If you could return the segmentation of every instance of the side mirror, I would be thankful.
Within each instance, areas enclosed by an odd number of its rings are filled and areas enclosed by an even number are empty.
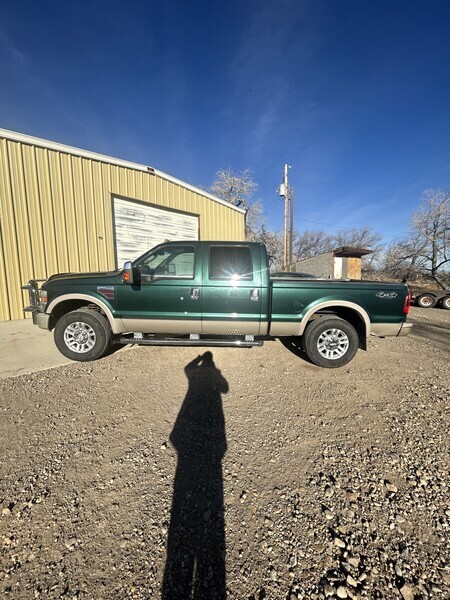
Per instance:
[[[123,282],[127,284],[133,285],[134,283],[134,275],[133,271],[132,262],[130,261],[125,261],[123,269]]]

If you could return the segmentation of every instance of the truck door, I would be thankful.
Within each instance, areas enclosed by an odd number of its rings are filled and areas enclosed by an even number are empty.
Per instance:
[[[203,247],[203,286],[202,334],[230,335],[239,334],[259,335],[260,331],[262,289],[259,246],[250,245],[219,243],[205,243]]]
[[[135,285],[121,284],[118,288],[120,314],[125,328],[129,331],[148,333],[172,333],[176,334],[193,333],[201,333],[201,309],[202,301],[200,292],[201,282],[201,246],[192,244],[178,243],[160,245],[136,261],[135,266],[139,274],[139,281]]]

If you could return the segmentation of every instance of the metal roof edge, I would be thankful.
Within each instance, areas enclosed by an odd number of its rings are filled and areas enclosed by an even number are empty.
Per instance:
[[[0,137],[11,140],[41,147],[94,160],[145,172],[151,174],[153,174],[187,189],[234,210],[241,213],[245,214],[246,210],[236,206],[226,201],[203,190],[147,165],[136,163],[90,151],[85,150],[75,147],[33,136],[0,128]]]
[[[196,193],[206,197],[218,203],[228,207],[237,211],[243,214],[246,214],[246,209],[236,206],[218,197],[213,195],[208,192],[196,187],[161,171],[154,169],[154,173],[159,176],[165,179],[192,191]]]

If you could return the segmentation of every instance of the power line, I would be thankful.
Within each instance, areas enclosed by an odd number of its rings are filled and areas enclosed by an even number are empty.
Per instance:
[[[298,217],[293,219],[296,221],[303,221],[307,222],[326,226],[338,229],[344,229],[348,230],[359,229],[356,227],[351,227],[334,224],[335,225],[323,222],[307,219]],[[385,234],[381,234],[385,237],[399,238],[399,235]]]
[[[294,218],[295,221],[304,221],[312,223],[317,224],[323,225],[335,228],[346,229],[352,229],[352,227],[347,227],[339,225],[334,225],[327,223],[322,222],[298,217],[299,218]]]

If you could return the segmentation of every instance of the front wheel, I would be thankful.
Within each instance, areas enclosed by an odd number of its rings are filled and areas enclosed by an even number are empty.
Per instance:
[[[60,318],[55,327],[54,334],[55,343],[60,352],[69,359],[77,361],[90,361],[95,360],[103,356],[109,347],[111,342],[111,331],[108,322],[104,316],[94,310],[85,308],[70,312]]]
[[[348,322],[338,317],[332,316],[326,316],[312,321],[307,327],[303,336],[303,347],[306,354],[313,363],[319,366],[327,368],[336,368],[341,367],[350,362],[358,350],[359,344],[359,339],[358,334],[354,327]]]

